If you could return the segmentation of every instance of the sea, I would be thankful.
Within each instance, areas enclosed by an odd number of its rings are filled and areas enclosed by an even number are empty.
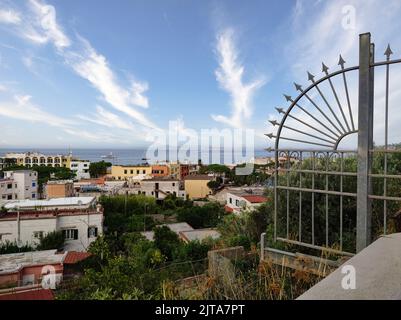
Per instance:
[[[147,158],[147,149],[115,149],[111,148],[107,149],[86,149],[80,148],[64,149],[42,148],[38,149],[20,148],[0,148],[0,156],[4,156],[5,153],[12,152],[22,153],[25,152],[38,152],[46,155],[63,154],[68,154],[71,152],[74,157],[83,160],[87,160],[94,162],[105,160],[113,164],[128,165],[133,165],[147,163],[145,162],[153,163],[152,159]],[[254,152],[238,151],[233,151],[227,152],[223,150],[208,150],[198,151],[198,155],[197,159],[201,159],[204,164],[216,163],[221,164],[225,164],[244,163],[245,158],[248,161],[253,158],[260,158],[273,156],[273,154],[262,149],[255,149]],[[165,158],[157,155],[157,159],[159,162],[168,161],[169,159],[168,151],[160,154],[166,154]],[[187,162],[180,156],[177,158],[182,162]],[[198,161],[189,161],[193,163]]]

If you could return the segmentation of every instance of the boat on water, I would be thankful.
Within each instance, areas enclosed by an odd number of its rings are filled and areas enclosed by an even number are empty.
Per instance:
[[[116,158],[111,151],[108,155],[102,155],[101,158],[104,159],[110,159],[112,160]]]

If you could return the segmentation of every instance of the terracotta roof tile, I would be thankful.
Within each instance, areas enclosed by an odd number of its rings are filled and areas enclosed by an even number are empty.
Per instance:
[[[85,252],[81,252],[69,251],[66,256],[63,263],[66,264],[74,264],[84,260],[88,258],[92,254]]]
[[[262,203],[267,201],[268,199],[266,197],[257,195],[244,195],[243,198],[252,203]]]

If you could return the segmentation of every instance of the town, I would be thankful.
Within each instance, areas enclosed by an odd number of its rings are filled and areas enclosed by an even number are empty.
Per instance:
[[[401,34],[398,30],[401,7],[400,0],[332,0],[234,1],[222,0],[152,1],[126,0],[112,1],[0,0],[0,301],[37,301],[40,316],[57,316],[61,310],[75,312],[75,304],[82,304],[90,317],[127,307],[136,318],[142,310],[154,319],[166,317],[176,318],[223,317],[251,319],[277,308],[280,313],[310,314],[312,309],[304,300],[401,300],[401,143],[399,75]],[[18,308],[7,302],[13,316],[24,310],[33,314],[32,307]],[[304,311],[271,302],[277,300],[308,308]]]
[[[234,174],[235,166],[182,163],[120,165],[102,161],[94,162],[78,159],[71,154],[43,154],[36,152],[7,153],[0,158],[2,179],[0,177],[0,265],[4,266],[0,274],[1,298],[18,293],[33,298],[33,294],[42,295],[66,294],[64,282],[78,281],[84,261],[96,255],[99,246],[112,246],[114,241],[126,241],[127,237],[133,237],[129,246],[139,245],[133,239],[151,242],[166,242],[155,248],[150,258],[152,266],[162,266],[178,259],[184,263],[192,263],[192,260],[206,259],[209,249],[223,245],[217,245],[222,236],[217,226],[227,217],[244,217],[258,211],[268,200],[266,194],[273,158],[260,158],[255,161],[255,172],[252,176],[241,177]],[[50,289],[38,290],[46,277],[41,269],[45,265],[53,266],[56,274],[54,292]],[[251,242],[250,238],[232,233],[231,247],[237,242]],[[173,252],[178,244],[182,246],[181,253]],[[197,267],[201,273],[202,264]],[[92,298],[97,291],[90,293]]]

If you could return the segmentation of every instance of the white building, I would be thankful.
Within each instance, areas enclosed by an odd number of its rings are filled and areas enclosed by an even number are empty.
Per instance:
[[[90,161],[86,160],[84,160],[72,159],[70,163],[70,170],[73,171],[76,175],[75,179],[77,180],[86,179],[90,179],[89,166],[90,168]]]
[[[38,174],[36,171],[28,170],[20,170],[16,171],[4,171],[4,178],[12,180],[16,186],[17,190],[17,198],[15,198],[19,200],[30,199],[38,199]],[[6,199],[9,200],[11,199]]]
[[[140,185],[137,189],[137,193],[152,197],[153,197],[157,200],[162,200],[169,195],[174,195],[181,198],[185,199],[185,191],[181,189],[180,181],[175,179],[163,178],[153,178],[151,179],[147,179],[140,181]]]
[[[260,195],[245,193],[247,194],[241,193],[228,192],[226,202],[225,209],[227,212],[231,212],[238,213],[242,211],[247,211],[254,210],[269,199],[262,195]]]
[[[40,238],[53,231],[62,231],[65,237],[65,243],[64,250],[71,251],[86,251],[89,246],[97,237],[103,233],[103,210],[99,204],[97,206],[95,197],[84,197],[80,198],[62,198],[36,201],[28,200],[10,202],[5,205],[9,212],[0,215],[0,242],[8,241],[32,245],[34,246],[39,243]]]
[[[8,179],[0,179],[0,205],[2,202],[19,199],[18,198],[18,188],[17,183],[15,183],[13,179],[12,179],[6,178]]]

